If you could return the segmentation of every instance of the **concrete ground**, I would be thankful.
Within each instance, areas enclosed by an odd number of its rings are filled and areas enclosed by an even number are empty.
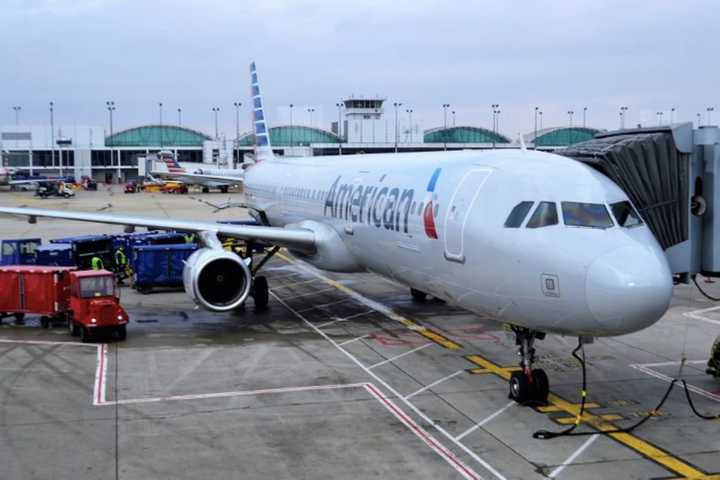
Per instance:
[[[717,421],[702,421],[693,415],[680,388],[676,388],[656,415],[632,432],[538,440],[531,437],[539,429],[559,431],[576,422],[580,397],[580,368],[570,355],[576,340],[551,335],[537,345],[541,364],[550,375],[552,395],[547,407],[520,407],[508,401],[506,379],[517,362],[514,344],[499,325],[439,302],[412,303],[406,289],[370,274],[329,275],[285,257],[277,257],[264,269],[271,286],[271,309],[254,313],[251,300],[243,313],[215,314],[198,310],[182,292],[139,294],[126,286],[121,299],[131,318],[126,342],[83,346],[59,327],[44,331],[32,316],[22,327],[5,320],[0,329],[0,478],[152,479],[243,478],[303,479],[318,478],[477,478],[498,479],[711,478],[720,472],[720,434]],[[629,427],[655,408],[667,389],[669,380],[681,373],[691,387],[694,403],[701,412],[720,413],[720,383],[703,372],[711,344],[720,331],[720,307],[702,298],[695,287],[677,286],[672,307],[660,322],[645,331],[622,337],[598,340],[585,348],[588,362],[588,407],[576,432],[593,433]],[[71,200],[36,200],[28,193],[0,192],[0,205],[21,205],[209,220],[244,217],[239,209],[217,212],[197,199],[223,203],[235,195],[197,194],[182,196],[151,194],[127,195],[101,187],[101,192],[81,192]],[[46,240],[70,234],[118,232],[118,227],[59,221],[41,221],[35,226],[16,219],[1,218],[0,238],[39,236]],[[720,284],[701,283],[702,287],[720,297]]]

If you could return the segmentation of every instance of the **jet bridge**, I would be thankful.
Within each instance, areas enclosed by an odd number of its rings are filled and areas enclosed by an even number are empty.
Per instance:
[[[615,131],[597,135],[594,139],[573,145],[565,150],[556,152],[593,166],[616,182],[629,196],[664,249],[672,270],[678,281],[686,282],[697,273],[716,277],[720,276],[720,128],[713,126],[701,127],[695,130],[690,122],[662,127]]]

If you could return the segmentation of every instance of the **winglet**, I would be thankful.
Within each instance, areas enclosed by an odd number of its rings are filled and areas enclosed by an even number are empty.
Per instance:
[[[266,123],[260,91],[255,62],[250,63],[251,83],[251,93],[253,105],[253,116],[255,140],[255,161],[258,162],[275,159],[270,142],[269,133]]]

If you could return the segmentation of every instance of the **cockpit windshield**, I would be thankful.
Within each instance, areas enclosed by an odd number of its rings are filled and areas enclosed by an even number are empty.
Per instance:
[[[554,202],[544,201],[539,203],[539,204],[526,226],[526,228],[539,228],[558,224],[558,217],[556,205]]]
[[[570,226],[596,228],[605,229],[615,226],[604,204],[599,204],[572,202],[562,202],[562,209],[565,225]]]
[[[621,201],[610,205],[611,210],[617,222],[621,227],[631,228],[644,224],[637,211],[633,207],[629,201]]]

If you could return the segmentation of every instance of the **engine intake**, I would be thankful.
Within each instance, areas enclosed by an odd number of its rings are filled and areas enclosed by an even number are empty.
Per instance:
[[[252,284],[252,275],[245,261],[233,253],[218,249],[202,248],[191,255],[186,262],[183,273],[184,286],[187,293],[192,297],[194,301],[208,310],[220,312],[232,310],[240,306],[246,299],[250,292]]]

